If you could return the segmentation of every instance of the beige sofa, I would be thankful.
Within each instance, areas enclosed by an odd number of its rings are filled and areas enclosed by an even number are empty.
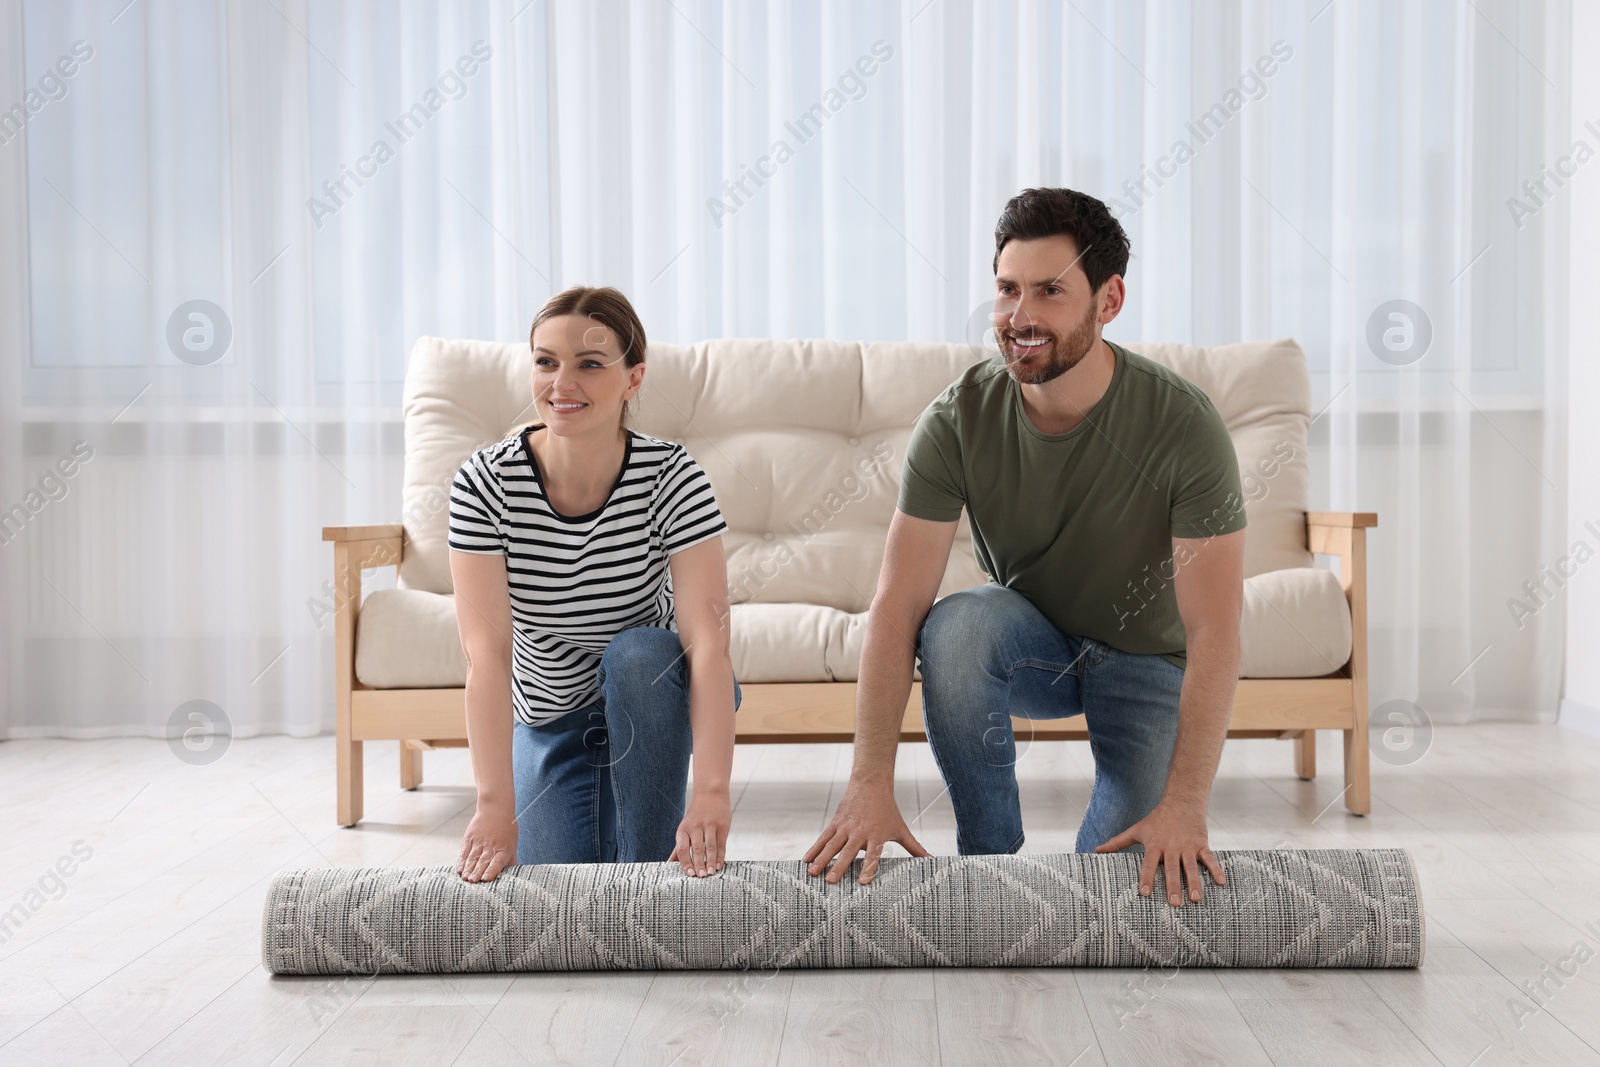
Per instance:
[[[855,684],[866,615],[877,580],[907,439],[920,411],[967,366],[994,353],[966,345],[729,339],[684,346],[652,344],[635,428],[683,444],[709,474],[726,520],[733,662],[744,693],[737,726],[740,742],[849,742],[853,733]],[[1296,772],[1305,779],[1315,775],[1314,730],[1343,731],[1347,809],[1360,815],[1369,811],[1365,607],[1365,529],[1377,523],[1373,514],[1307,512],[1307,437],[1311,397],[1304,355],[1292,340],[1202,348],[1171,343],[1126,346],[1177,371],[1208,394],[1230,428],[1240,465],[1248,512],[1241,675],[1228,735],[1294,739]],[[405,474],[402,524],[323,529],[335,548],[339,824],[352,825],[362,817],[362,743],[379,739],[400,741],[402,786],[415,789],[426,749],[464,744],[464,661],[455,621],[446,541],[449,485],[467,455],[531,421],[528,345],[423,337],[410,355],[405,388]],[[964,516],[939,595],[984,582]],[[1081,718],[1017,724],[1033,739],[1086,738]],[[361,570],[399,564],[398,587],[361,596]],[[902,739],[923,741],[918,685],[907,706]],[[1340,575],[1314,566],[1313,552],[1340,557]],[[1153,590],[1164,578],[1152,571],[1141,582]]]

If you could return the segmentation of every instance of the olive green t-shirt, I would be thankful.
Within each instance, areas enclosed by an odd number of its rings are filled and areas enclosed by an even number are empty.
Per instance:
[[[1168,368],[1108,341],[1116,360],[1109,388],[1081,424],[1065,434],[1043,434],[1023,411],[1021,392],[1000,355],[970,367],[923,410],[908,443],[897,507],[914,518],[955,522],[967,508],[977,561],[993,582],[1021,592],[1062,634],[1089,637],[1127,653],[1159,654],[1181,667],[1186,666],[1186,641],[1174,591],[1173,538],[1205,537],[1234,532],[1247,526],[1237,458],[1225,423],[1204,392]]]

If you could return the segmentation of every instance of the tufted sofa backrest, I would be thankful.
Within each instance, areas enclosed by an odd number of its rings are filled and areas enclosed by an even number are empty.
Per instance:
[[[909,433],[925,406],[968,366],[993,352],[963,344],[722,339],[685,346],[651,343],[635,429],[683,444],[709,475],[730,530],[724,534],[731,601],[820,604],[851,612],[866,611],[875,589]],[[406,452],[403,510],[407,539],[399,585],[441,593],[451,593],[446,537],[450,480],[470,454],[534,420],[530,391],[531,354],[525,342],[509,343],[419,338],[407,368],[404,405]],[[1303,354],[1294,341],[1285,340],[1204,348],[1174,344],[1127,344],[1127,348],[1169,367],[1206,392],[1228,425],[1238,457],[1248,513],[1245,575],[1312,564],[1305,543],[1303,518],[1308,492],[1306,436],[1310,418],[1310,387]],[[939,595],[986,581],[974,558],[968,522],[964,514]]]

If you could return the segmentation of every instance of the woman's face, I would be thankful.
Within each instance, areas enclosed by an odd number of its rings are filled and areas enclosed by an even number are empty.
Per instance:
[[[596,319],[581,315],[555,316],[539,324],[533,336],[532,394],[539,418],[554,434],[569,435],[614,431],[620,426],[624,403],[638,392],[644,373],[644,363],[629,368],[623,362],[623,347],[611,329]]]

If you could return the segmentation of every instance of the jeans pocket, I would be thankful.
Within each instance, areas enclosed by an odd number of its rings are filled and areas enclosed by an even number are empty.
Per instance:
[[[1032,658],[1027,658],[1016,661],[1010,665],[1008,673],[1013,673],[1020,668],[1033,668],[1057,674],[1078,675],[1081,658],[1065,664],[1051,660],[1044,660]]]

